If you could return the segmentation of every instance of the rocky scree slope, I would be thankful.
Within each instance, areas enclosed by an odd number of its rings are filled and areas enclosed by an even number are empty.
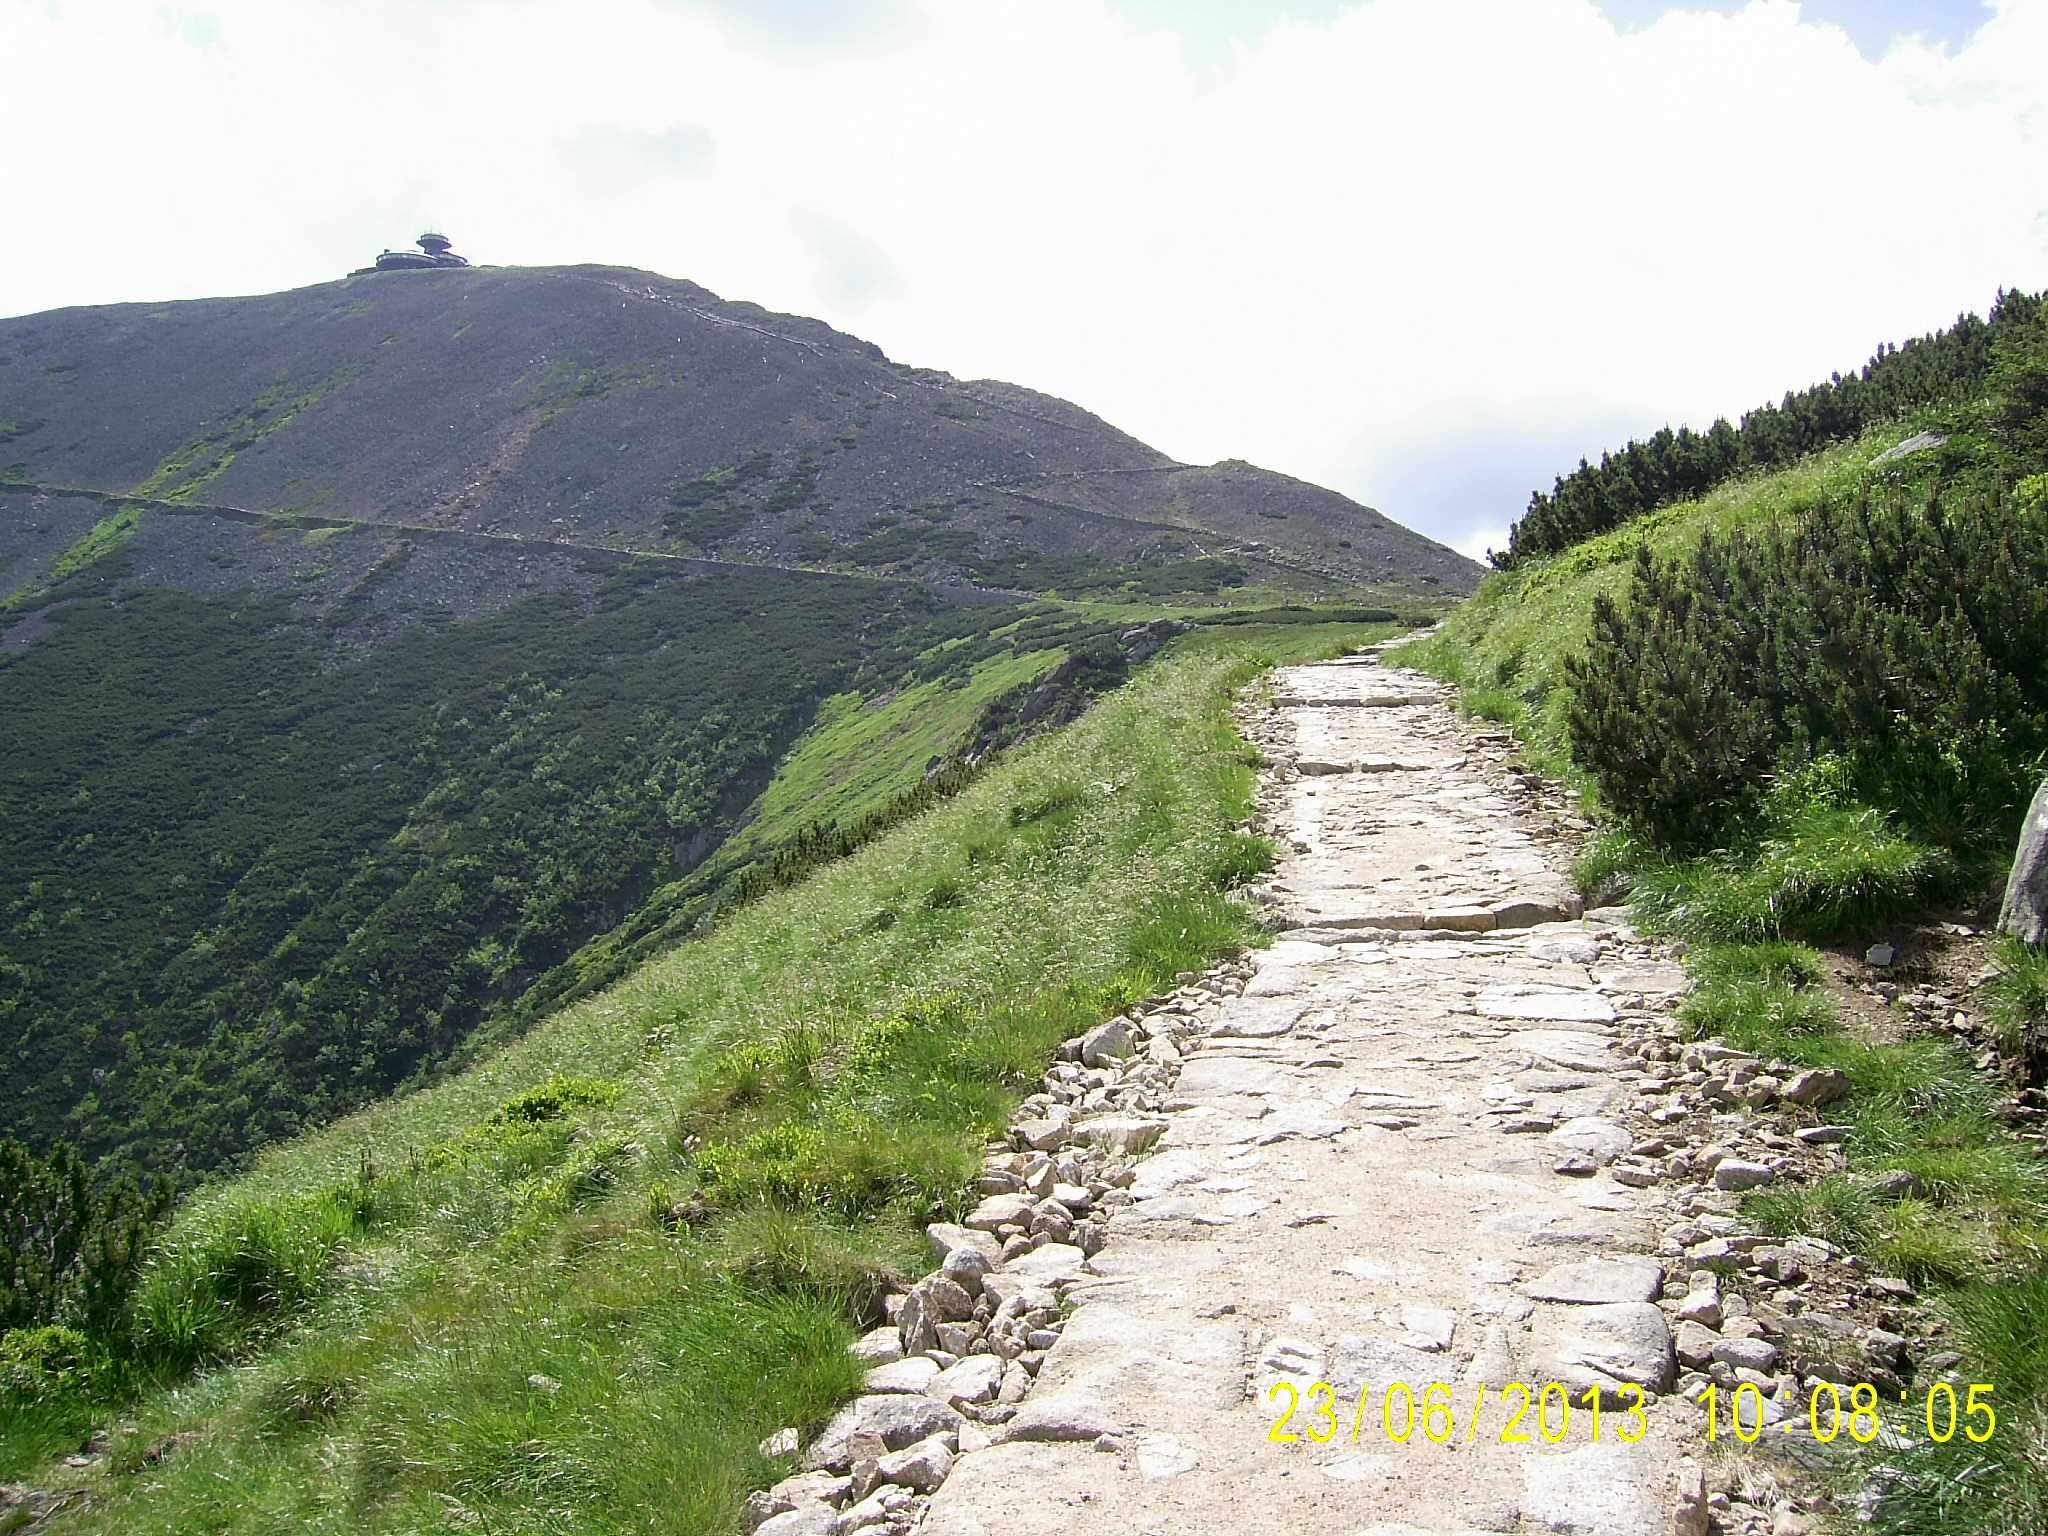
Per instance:
[[[0,322],[0,473],[15,481],[516,537],[954,579],[1019,590],[1114,585],[1140,570],[1227,561],[1236,579],[1461,593],[1476,584],[1476,564],[1336,494],[1244,465],[1182,466],[1073,405],[1019,387],[908,367],[820,322],[726,301],[693,284],[626,269],[592,266],[377,274],[264,297],[71,309]],[[1214,587],[1218,571],[1199,564],[1170,579],[1182,591]]]

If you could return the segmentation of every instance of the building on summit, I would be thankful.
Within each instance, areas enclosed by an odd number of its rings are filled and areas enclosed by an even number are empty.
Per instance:
[[[417,250],[385,250],[378,255],[373,266],[349,275],[371,272],[414,269],[458,268],[470,266],[468,259],[452,251],[452,242],[444,234],[429,231],[416,237]]]

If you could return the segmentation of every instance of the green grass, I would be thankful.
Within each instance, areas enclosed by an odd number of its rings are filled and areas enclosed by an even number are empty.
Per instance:
[[[31,606],[60,583],[117,553],[132,540],[144,516],[144,508],[128,505],[101,519],[57,556],[49,570],[44,584],[17,592],[0,602],[0,611]]]
[[[202,1191],[184,1207],[144,1279],[144,1329],[161,1381],[117,1413],[135,1424],[69,1529],[138,1532],[501,1530],[727,1532],[746,1491],[782,1473],[755,1445],[784,1424],[814,1425],[858,1383],[844,1345],[872,1315],[881,1283],[926,1264],[920,1224],[962,1208],[984,1139],[1035,1084],[1056,1042],[1256,936],[1226,884],[1261,865],[1261,850],[1238,829],[1252,806],[1252,756],[1229,722],[1229,699],[1265,662],[1327,654],[1385,633],[1357,626],[1287,625],[1196,635],[1061,731],[1018,748],[960,794],[550,1019],[473,1070],[269,1151],[243,1178]],[[0,1413],[0,1475],[78,1481],[68,1469],[27,1466],[50,1434]],[[157,1464],[146,1453],[174,1433],[195,1438]]]
[[[2039,1081],[2048,1076],[2048,951],[2033,948],[2008,935],[2000,939],[1995,957],[1997,974],[1988,988],[1989,1016],[1995,1043],[2008,1059],[2029,1065],[2032,1080]]]
[[[337,391],[349,387],[362,372],[359,366],[343,366],[295,395],[284,382],[272,386],[246,405],[219,418],[163,459],[146,479],[134,488],[134,495],[184,501],[227,472],[239,453],[289,426],[297,417]]]
[[[1901,1461],[1902,1478],[1888,1495],[1884,1527],[1916,1536],[1974,1536],[1991,1531],[2003,1536],[2044,1536],[2048,1531],[2048,1412],[2048,1331],[2041,1324],[2048,1311],[2048,1266],[1976,1284],[1956,1294],[1945,1304],[1969,1363],[1965,1382],[1987,1382],[1997,1417],[1997,1428],[1982,1445],[1957,1434],[1947,1444],[1925,1447]]]
[[[1733,848],[1691,859],[1669,859],[1637,846],[1631,872],[1638,915],[1654,929],[1713,942],[1754,943],[1792,933],[1822,940],[1857,934],[1875,923],[1917,910],[1949,883],[1954,870],[1945,855],[1899,833],[1888,817],[1873,808],[1853,805],[1816,807],[1780,793],[1770,798],[1749,840]]]
[[[142,507],[130,506],[98,521],[89,531],[60,554],[48,574],[53,585],[97,563],[124,546],[132,539],[144,515]]]
[[[773,845],[807,824],[827,821],[850,825],[916,785],[933,759],[957,747],[992,701],[1011,689],[1036,680],[1065,657],[1064,649],[1049,649],[996,657],[977,666],[968,675],[914,684],[873,700],[853,691],[827,698],[810,730],[778,764],[775,777],[752,810],[748,825],[731,842],[735,851]]]

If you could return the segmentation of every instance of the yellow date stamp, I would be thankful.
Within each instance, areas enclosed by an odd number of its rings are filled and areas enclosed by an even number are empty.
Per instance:
[[[1646,1392],[1632,1383],[1619,1388],[1620,1408],[1602,1401],[1615,1390],[1587,1386],[1576,1395],[1562,1382],[1509,1382],[1497,1391],[1483,1383],[1460,1390],[1440,1380],[1420,1386],[1396,1380],[1377,1393],[1372,1383],[1361,1385],[1354,1403],[1342,1403],[1333,1384],[1316,1380],[1305,1389],[1283,1379],[1268,1389],[1268,1407],[1277,1415],[1267,1434],[1268,1442],[1329,1444],[1341,1436],[1354,1445],[1370,1434],[1395,1444],[1409,1444],[1418,1436],[1434,1444],[1478,1443],[1490,1399],[1499,1421],[1487,1438],[1508,1445],[1560,1444],[1576,1432],[1593,1442],[1637,1443],[1647,1431]]]
[[[1812,1387],[1805,1415],[1781,1414],[1773,1420],[1759,1386],[1743,1382],[1726,1398],[1718,1385],[1708,1385],[1700,1399],[1709,1443],[1731,1433],[1742,1443],[1755,1443],[1768,1427],[1785,1434],[1807,1433],[1820,1444],[1829,1444],[1845,1434],[1857,1444],[1869,1444],[1887,1430],[1898,1439],[1911,1439],[1919,1426],[1905,1410],[1888,1422],[1877,1387],[1865,1381],[1847,1389],[1822,1381]],[[1959,1434],[1979,1445],[1990,1440],[1997,1427],[1993,1383],[1969,1383],[1959,1388],[1947,1382],[1936,1382],[1927,1389],[1921,1407],[1927,1439],[1945,1445]],[[1903,1411],[1907,1401],[1902,1394],[1899,1405]]]

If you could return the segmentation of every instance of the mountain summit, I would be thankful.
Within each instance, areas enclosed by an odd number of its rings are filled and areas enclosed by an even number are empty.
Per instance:
[[[916,576],[1011,590],[1202,590],[1241,580],[1318,592],[1362,586],[1463,593],[1479,574],[1471,561],[1335,493],[1240,463],[1183,466],[1071,404],[1026,389],[905,366],[823,323],[722,300],[699,286],[622,268],[586,267],[387,270],[269,297],[73,309],[0,322],[0,471],[6,479],[222,506],[778,565]]]

